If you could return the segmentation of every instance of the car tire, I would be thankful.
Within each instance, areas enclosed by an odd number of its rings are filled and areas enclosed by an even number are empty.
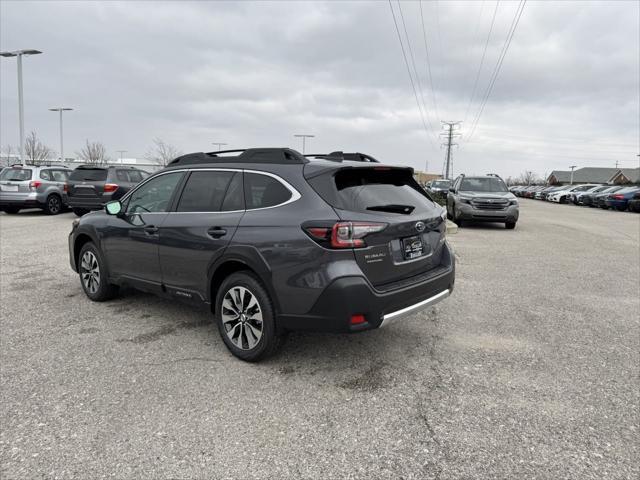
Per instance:
[[[614,208],[618,211],[623,212],[627,210],[627,208],[626,207],[618,206],[617,206]]]
[[[80,217],[81,217],[89,212],[89,210],[80,208],[72,208],[73,213],[77,216]]]
[[[55,194],[51,194],[46,200],[44,208],[44,212],[48,215],[56,215],[62,212],[63,205],[62,200],[60,196]]]
[[[506,222],[505,224],[505,228],[508,229],[515,229],[516,225],[516,222]]]
[[[275,313],[271,299],[267,291],[257,277],[248,271],[234,273],[227,277],[220,286],[216,295],[215,319],[223,341],[232,354],[242,360],[250,362],[256,362],[264,359],[274,354],[279,349],[285,337],[276,330],[275,319]]]
[[[20,209],[21,208],[15,207],[6,207],[2,210],[4,211],[8,214],[15,214],[19,213]]]
[[[102,302],[114,298],[118,292],[118,287],[108,282],[108,272],[102,254],[92,241],[84,244],[78,256],[77,263],[78,272],[82,288],[89,299],[96,302]]]

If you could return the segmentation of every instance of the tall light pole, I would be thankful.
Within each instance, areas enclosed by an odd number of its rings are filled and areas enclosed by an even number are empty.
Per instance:
[[[302,143],[303,148],[303,152],[301,153],[305,154],[306,148],[306,138],[314,138],[315,136],[316,135],[306,134],[294,134],[294,137],[301,138],[302,138],[303,144]]]
[[[225,143],[219,142],[212,142],[212,144],[218,146],[218,151],[221,151],[221,146],[225,146],[229,144]]]
[[[571,170],[570,184],[573,185],[574,170],[577,166],[574,165],[569,167]]]
[[[5,57],[17,57],[18,92],[19,114],[19,124],[20,146],[20,160],[23,165],[25,164],[24,157],[24,119],[23,96],[22,67],[22,57],[32,55],[40,54],[43,52],[33,49],[0,52],[0,56]]]
[[[120,155],[120,164],[124,163],[123,162],[123,153],[125,153],[128,151],[126,150],[116,150]]]
[[[57,107],[53,108],[49,108],[49,111],[55,111],[59,112],[59,117],[60,139],[60,154],[61,162],[65,161],[64,153],[63,140],[63,111],[71,111],[74,109],[67,107]]]

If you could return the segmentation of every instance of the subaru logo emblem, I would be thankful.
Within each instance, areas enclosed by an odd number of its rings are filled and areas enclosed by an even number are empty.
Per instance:
[[[424,222],[420,221],[415,224],[416,231],[420,232],[424,231],[426,227]]]

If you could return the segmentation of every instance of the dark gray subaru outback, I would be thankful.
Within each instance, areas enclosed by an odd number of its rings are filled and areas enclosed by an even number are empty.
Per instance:
[[[225,345],[239,358],[254,362],[273,353],[287,331],[357,332],[377,328],[393,320],[417,312],[449,296],[454,286],[454,258],[445,238],[446,212],[431,200],[414,179],[410,168],[332,158],[311,160],[288,148],[272,148],[182,155],[167,167],[146,179],[118,201],[108,203],[104,211],[91,213],[74,222],[69,238],[70,264],[80,277],[82,287],[90,300],[103,301],[113,297],[122,285],[211,307]]]

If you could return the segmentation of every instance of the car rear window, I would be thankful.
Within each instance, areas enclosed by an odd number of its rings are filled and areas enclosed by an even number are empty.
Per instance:
[[[107,169],[99,168],[77,168],[70,175],[69,179],[73,181],[105,181],[107,177]]]
[[[278,205],[287,202],[292,196],[292,192],[279,181],[275,178],[263,174],[245,173],[244,178],[245,201],[247,209],[265,208]]]
[[[26,181],[32,179],[32,169],[16,168],[6,168],[0,175],[0,180],[9,181]]]
[[[181,196],[177,209],[180,212],[215,212],[222,211],[222,205],[231,181],[234,176],[241,176],[238,172],[218,171],[193,171],[187,181]]]
[[[432,210],[433,204],[429,197],[414,179],[410,170],[406,169],[394,169],[382,167],[372,168],[344,169],[339,171],[333,176],[322,175],[318,177],[310,179],[310,183],[319,194],[331,205],[337,208],[354,212],[396,214],[426,213]]]

